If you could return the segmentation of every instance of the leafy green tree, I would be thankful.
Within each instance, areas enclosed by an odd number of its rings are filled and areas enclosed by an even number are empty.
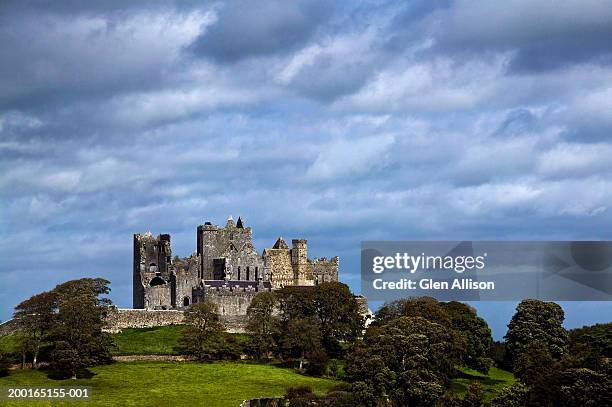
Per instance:
[[[612,406],[612,380],[609,375],[599,373],[583,367],[578,369],[568,369],[561,374],[560,383],[560,395],[561,405],[568,407],[587,407]]]
[[[286,325],[290,319],[301,318],[313,316],[316,314],[314,295],[315,287],[305,287],[287,286],[275,292],[278,300],[279,316],[282,325]]]
[[[342,356],[342,343],[352,344],[360,335],[363,328],[364,320],[360,312],[359,305],[347,285],[336,282],[327,282],[311,287],[286,287],[277,292],[281,330],[285,332],[290,321],[294,319],[315,318],[317,323],[326,353],[333,356]]]
[[[277,305],[276,293],[264,291],[257,294],[253,299],[247,310],[247,331],[251,334],[249,347],[254,355],[259,359],[263,357],[267,357],[275,348],[276,344],[276,339],[279,329],[279,321],[277,316],[275,316],[275,309]]]
[[[313,352],[321,347],[322,341],[321,334],[315,318],[312,317],[308,318],[297,318],[291,319],[288,323],[287,328],[283,333],[281,344],[283,355],[290,358],[298,358],[300,361],[299,369],[303,370],[303,363],[307,353]]]
[[[517,381],[515,384],[506,387],[501,390],[498,394],[491,402],[491,407],[526,407],[529,393],[529,388],[525,385]]]
[[[314,292],[314,298],[317,320],[320,328],[324,346],[328,354],[338,354],[341,342],[354,343],[363,330],[364,320],[360,312],[359,305],[353,294],[350,291],[347,285],[337,282],[325,282],[316,286]]]
[[[450,326],[451,319],[447,310],[442,307],[440,302],[431,297],[418,297],[414,298],[406,298],[397,300],[387,303],[380,308],[372,325],[385,325],[390,321],[402,317],[422,317],[430,321],[446,326]]]
[[[54,316],[50,336],[53,343],[52,362],[54,367],[60,371],[67,373],[74,379],[76,379],[78,371],[84,368],[112,361],[110,350],[113,345],[110,335],[102,331],[110,300],[99,296],[110,293],[109,280],[85,278],[78,280],[72,280],[59,285],[53,290],[56,300],[56,306],[57,312]]]
[[[505,337],[506,341],[506,349],[513,365],[529,345],[531,343],[536,341],[547,348],[551,355],[555,359],[559,359],[567,352],[568,338],[567,331],[563,328],[564,313],[562,308],[556,303],[529,299],[531,300],[524,300],[518,305],[517,309],[508,326],[508,330]]]
[[[446,303],[441,303],[441,305],[447,312],[450,317],[450,324],[452,328],[458,330],[464,337],[466,341],[466,350],[464,360],[465,365],[478,371],[486,374],[494,361],[489,357],[493,341],[490,328],[484,319],[479,317],[474,309],[463,303],[455,301]]]
[[[367,330],[362,347],[358,346],[347,358],[347,379],[363,391],[368,391],[370,399],[384,400],[388,398],[398,405],[431,405],[443,395],[446,386],[454,373],[455,365],[461,361],[463,340],[457,332],[449,329],[445,326],[419,316],[417,317],[401,317],[390,320],[387,324]]]
[[[569,350],[568,355],[575,359],[569,364],[573,367],[582,367],[601,372],[606,370],[607,361],[612,360],[612,323],[598,324],[591,326],[587,326],[569,331]]]
[[[199,360],[211,359],[217,350],[218,350],[224,328],[219,316],[217,306],[209,301],[201,301],[190,306],[185,312],[184,317],[184,321],[186,325],[179,340],[180,344],[186,349],[187,353],[193,355]]]
[[[396,300],[384,305],[377,314],[373,326],[383,326],[389,322],[400,317],[421,317],[458,332],[464,338],[465,350],[463,364],[486,374],[493,362],[490,356],[492,341],[491,331],[485,320],[477,316],[476,311],[467,305],[456,301],[444,303],[430,297],[418,297]]]
[[[40,349],[44,341],[48,339],[48,335],[51,331],[58,294],[56,291],[37,294],[19,304],[15,308],[14,319],[18,320],[21,329],[18,336],[19,344],[19,348],[22,355],[22,366],[25,365],[26,354],[31,353],[33,358],[32,367],[36,369]]]

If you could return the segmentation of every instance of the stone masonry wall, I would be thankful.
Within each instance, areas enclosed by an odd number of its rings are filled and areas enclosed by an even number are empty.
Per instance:
[[[184,315],[182,311],[174,310],[155,310],[133,309],[120,309],[114,308],[108,315],[106,323],[105,331],[110,332],[119,332],[125,328],[147,328],[170,325],[183,323]]]
[[[324,258],[326,257],[311,260],[312,268],[312,274],[316,284],[319,284],[325,282],[339,281],[338,276],[339,263],[339,259],[337,256],[330,259]]]
[[[12,320],[5,321],[1,323],[0,324],[0,337],[10,335],[14,333],[20,329],[20,326],[18,321],[14,319],[10,319]]]
[[[155,310],[133,309],[115,309],[108,314],[104,331],[114,333],[120,332],[124,329],[129,328],[150,328],[171,325],[179,325],[184,323],[184,312],[179,310]],[[246,315],[240,315],[236,316],[228,315],[221,315],[221,321],[224,325],[227,332],[234,333],[244,333],[246,325]],[[16,331],[18,327],[11,323],[9,327],[9,323],[0,325],[0,336],[8,335]]]
[[[286,286],[294,285],[294,272],[291,261],[291,253],[289,249],[273,249],[266,249],[264,255],[266,271],[271,276],[270,280],[274,289]]]

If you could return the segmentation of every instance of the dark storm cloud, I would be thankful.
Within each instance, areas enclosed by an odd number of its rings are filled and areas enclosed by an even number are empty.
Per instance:
[[[503,8],[496,4],[459,1],[446,10],[440,10],[434,17],[438,19],[439,29],[436,38],[439,47],[450,49],[456,52],[506,51],[512,54],[508,71],[515,73],[542,72],[580,63],[610,64],[612,60],[612,8],[608,1],[570,1],[559,3],[544,1],[527,1],[519,0],[506,3]]]
[[[323,25],[332,13],[332,4],[328,2],[305,0],[296,1],[268,0],[257,3],[255,8],[253,3],[245,0],[226,3],[218,9],[218,20],[207,28],[194,42],[191,46],[192,51],[200,56],[209,57],[220,62],[235,62],[249,57],[269,55],[293,50],[306,42],[319,26]]]

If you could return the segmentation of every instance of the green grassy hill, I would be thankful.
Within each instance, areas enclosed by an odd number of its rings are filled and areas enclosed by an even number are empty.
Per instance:
[[[334,380],[317,378],[300,375],[293,370],[267,365],[238,362],[221,362],[204,364],[189,362],[124,362],[92,368],[94,375],[91,379],[63,380],[55,380],[48,378],[44,372],[29,369],[12,371],[9,376],[0,378],[0,387],[27,386],[53,387],[64,386],[91,386],[92,399],[86,406],[185,406],[238,407],[243,400],[256,398],[282,396],[290,386],[309,386],[319,393],[325,393],[340,382]],[[37,401],[36,406],[74,405],[74,401],[63,404],[49,401]],[[10,406],[32,405],[25,402],[10,402]]]
[[[514,375],[510,372],[493,367],[489,371],[488,375],[485,375],[474,370],[466,368],[459,369],[461,375],[451,381],[451,392],[458,394],[464,394],[471,383],[477,381],[482,384],[485,394],[485,400],[489,402],[493,399],[502,388],[512,385],[515,381]]]
[[[178,339],[183,328],[181,324],[160,327],[150,328],[125,329],[121,332],[113,335],[116,346],[112,354],[119,355],[174,355],[178,354]]]
[[[158,406],[175,405],[237,406],[245,399],[282,396],[288,388],[303,385],[311,386],[316,392],[325,392],[340,382],[329,379],[314,378],[301,375],[292,370],[271,365],[241,362],[223,362],[204,364],[189,362],[121,362],[106,366],[99,366],[90,370],[95,374],[91,379],[67,380],[55,380],[48,378],[45,372],[29,370],[13,370],[8,377],[0,378],[0,387],[19,386],[92,386],[94,398],[90,406],[143,405],[143,400],[147,401],[146,405]],[[179,355],[178,340],[183,326],[166,326],[146,329],[126,329],[113,336],[117,346],[112,352],[116,355]],[[462,367],[459,377],[452,380],[450,391],[457,394],[464,394],[471,382],[478,381],[483,385],[487,402],[491,400],[503,387],[510,385],[516,381],[511,373],[493,367],[487,376]],[[15,350],[15,337],[0,337],[0,350],[10,352]],[[246,335],[234,335],[238,341],[245,341]],[[41,407],[52,403],[37,402]],[[20,404],[11,402],[11,405],[27,405],[27,403]]]
[[[179,344],[179,338],[184,325],[171,325],[162,327],[148,328],[135,328],[125,329],[121,332],[113,335],[116,347],[113,351],[113,355],[177,355],[180,353]],[[245,334],[227,334],[233,336],[238,343],[244,342],[249,336]]]

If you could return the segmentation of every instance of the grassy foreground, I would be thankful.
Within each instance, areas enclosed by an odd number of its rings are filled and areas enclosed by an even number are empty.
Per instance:
[[[312,387],[316,392],[324,393],[340,382],[333,380],[301,376],[292,370],[273,366],[240,362],[221,362],[206,364],[186,362],[124,362],[90,369],[95,375],[89,379],[65,380],[55,380],[48,378],[44,372],[33,370],[13,370],[9,376],[0,378],[0,387],[9,387],[22,386],[35,387],[86,386],[91,387],[92,399],[83,405],[92,406],[225,406],[238,407],[243,400],[257,398],[282,396],[289,387],[304,385]],[[80,403],[75,401],[62,403],[56,401],[18,402],[0,402],[2,405],[15,406],[34,405],[39,406],[74,405]]]
[[[460,369],[461,375],[458,377],[452,380],[450,392],[457,394],[464,394],[471,383],[477,381],[482,384],[485,394],[485,400],[488,402],[495,397],[502,388],[512,385],[515,381],[513,373],[493,367],[489,371],[487,376],[472,369],[464,368]]]
[[[136,328],[124,329],[119,333],[113,335],[116,347],[112,352],[116,355],[174,355],[178,354],[178,341],[180,334],[184,327],[183,325],[170,325],[161,327],[149,328]]]

